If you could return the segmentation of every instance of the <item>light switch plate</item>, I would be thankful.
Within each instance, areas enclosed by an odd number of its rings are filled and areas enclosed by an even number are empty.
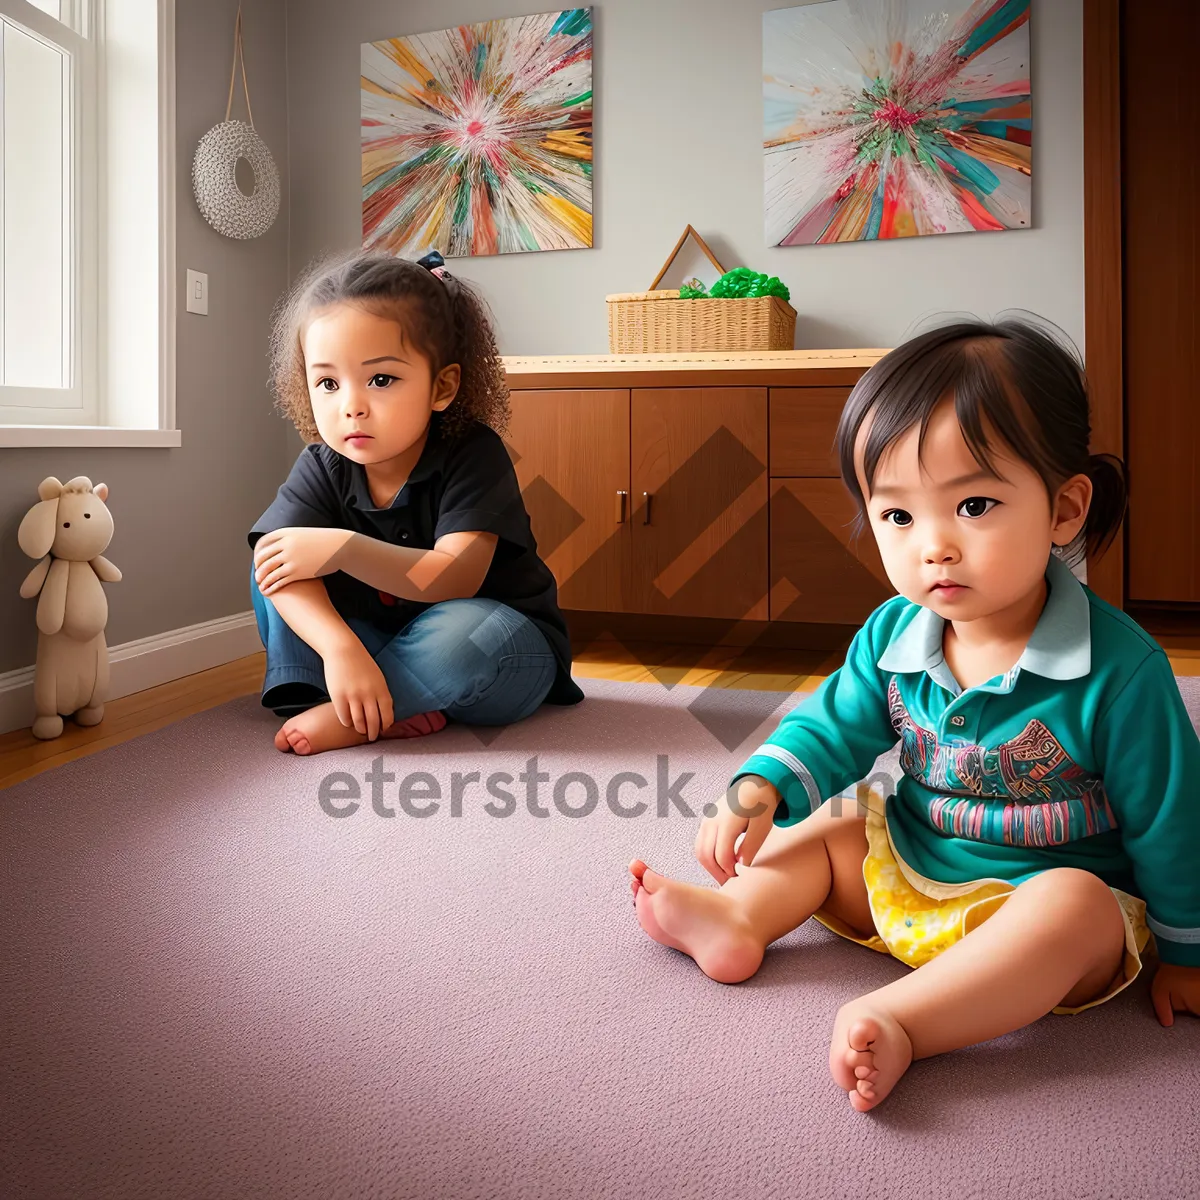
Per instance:
[[[186,283],[187,293],[186,308],[188,312],[204,315],[208,315],[208,277],[206,273],[187,269],[186,274]]]

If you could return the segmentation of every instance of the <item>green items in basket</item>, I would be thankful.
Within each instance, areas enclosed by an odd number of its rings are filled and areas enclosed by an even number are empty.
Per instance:
[[[681,299],[700,298],[751,298],[769,296],[776,296],[786,301],[790,300],[790,291],[777,277],[765,275],[745,267],[739,267],[725,273],[715,282],[710,291],[706,292],[702,283],[696,279],[687,280],[680,289],[679,295]]]

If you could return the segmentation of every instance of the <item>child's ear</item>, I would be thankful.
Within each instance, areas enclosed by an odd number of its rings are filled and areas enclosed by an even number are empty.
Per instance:
[[[1084,527],[1093,494],[1093,484],[1086,474],[1078,474],[1067,480],[1058,490],[1052,515],[1052,544],[1063,546],[1069,545]]]
[[[451,364],[440,371],[434,381],[432,400],[432,409],[441,411],[447,408],[456,397],[461,381],[461,366],[457,364]]]

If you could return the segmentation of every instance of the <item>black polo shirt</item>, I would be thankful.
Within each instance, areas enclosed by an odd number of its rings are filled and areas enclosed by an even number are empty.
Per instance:
[[[554,654],[558,671],[545,702],[570,706],[583,699],[583,693],[571,677],[571,648],[566,624],[558,605],[556,580],[539,555],[513,466],[502,439],[491,427],[477,421],[452,441],[440,435],[440,413],[434,412],[423,453],[389,508],[377,509],[371,497],[364,467],[320,442],[305,446],[272,504],[248,533],[251,549],[263,534],[287,527],[344,528],[400,546],[430,550],[438,537],[455,532],[482,531],[499,535],[493,558],[477,596],[502,602],[530,618],[544,634]],[[390,596],[340,571],[323,577],[332,602],[341,615],[366,620],[385,631],[398,632],[431,604]]]

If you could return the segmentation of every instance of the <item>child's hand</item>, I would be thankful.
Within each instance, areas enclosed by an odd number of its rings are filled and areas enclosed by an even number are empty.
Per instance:
[[[695,853],[702,866],[721,884],[734,877],[737,861],[749,866],[772,828],[774,813],[780,801],[780,795],[770,783],[756,776],[747,776],[737,781],[734,798],[741,813],[733,809],[728,792],[719,802],[717,814],[702,821],[695,843]],[[734,847],[738,837],[744,832],[745,836],[735,856]]]
[[[1174,1025],[1174,1011],[1185,1011],[1200,1016],[1200,968],[1161,963],[1151,985],[1151,999],[1160,1023],[1164,1026]]]
[[[263,535],[256,544],[254,555],[256,583],[264,596],[289,583],[330,574],[338,569],[335,560],[339,552],[355,535],[351,530],[298,527],[288,527]]]
[[[364,646],[355,639],[355,643],[326,656],[324,662],[326,687],[340,722],[345,727],[353,726],[358,733],[366,735],[370,741],[375,741],[382,730],[388,728],[394,721],[393,701],[381,670]]]

